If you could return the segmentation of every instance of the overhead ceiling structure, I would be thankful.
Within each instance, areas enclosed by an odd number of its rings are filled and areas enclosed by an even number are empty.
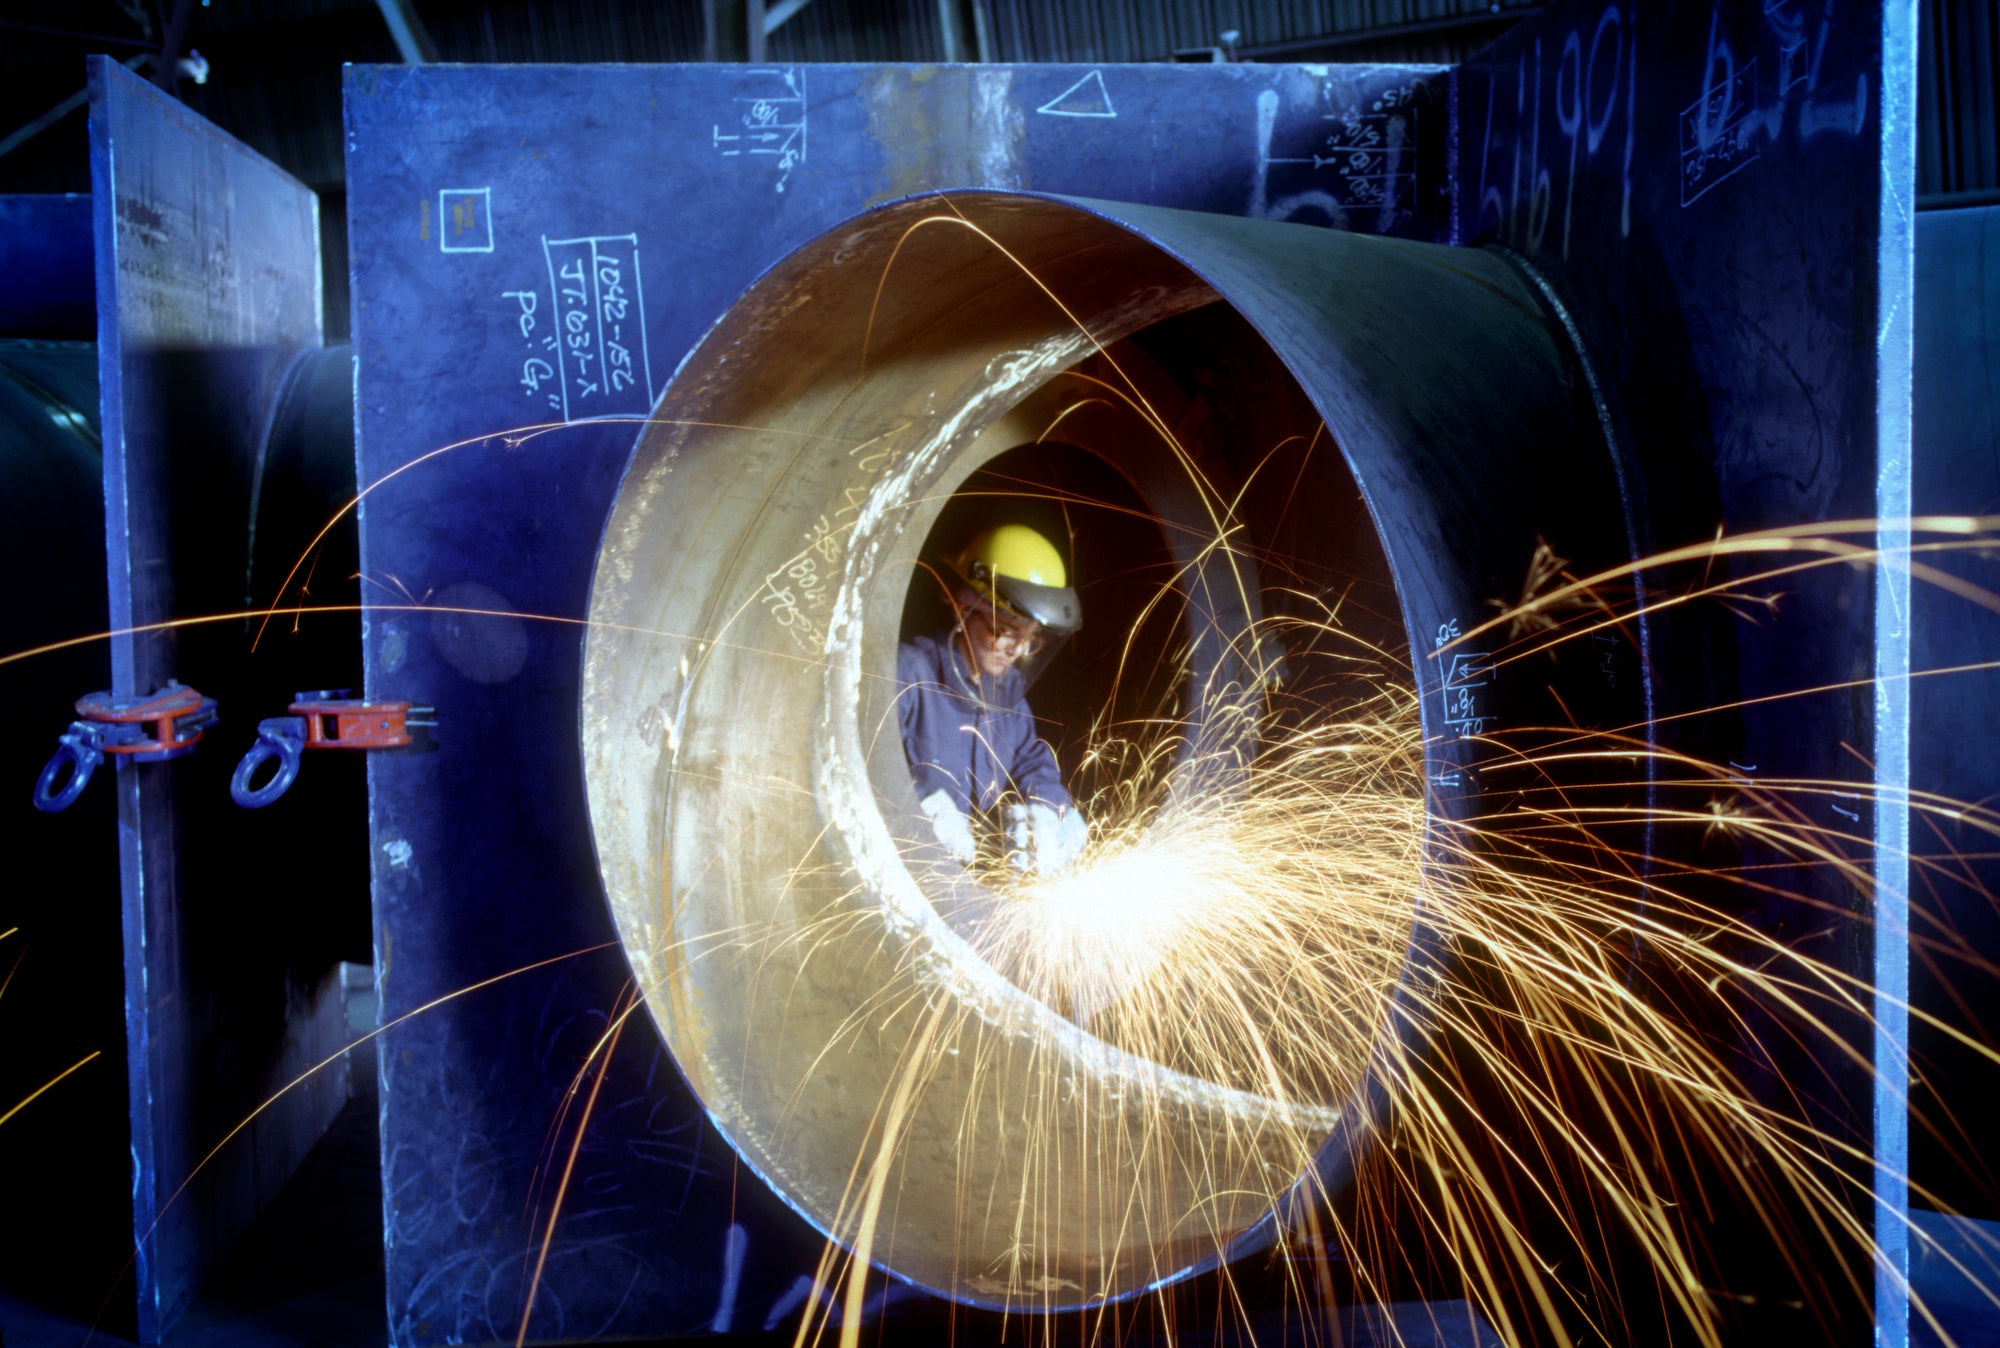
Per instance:
[[[108,51],[155,80],[174,13],[187,12],[173,86],[196,110],[320,193],[327,204],[328,332],[347,334],[340,70],[342,63],[680,62],[748,58],[749,0],[721,0],[662,6],[619,0],[585,7],[553,0],[378,0],[219,0],[164,5],[144,0],[89,0],[55,15],[1,19],[0,192],[87,192],[82,60],[89,51]],[[809,0],[773,0],[761,7],[765,58],[783,62],[874,61],[1133,62],[1227,57],[1242,61],[1458,62],[1535,9],[1535,0],[1458,0],[1439,6],[1411,0],[1265,0],[1164,4],[1141,0]],[[2000,37],[1989,7],[1960,0],[1922,0],[1918,190],[1927,203],[1972,202],[2000,190],[2000,151],[1994,136],[1993,91],[2000,86]]]

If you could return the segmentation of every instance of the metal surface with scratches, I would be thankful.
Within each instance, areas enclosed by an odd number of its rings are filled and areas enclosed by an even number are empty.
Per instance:
[[[1864,522],[1856,542],[1894,548],[1909,507],[1916,12],[1913,4],[1669,4],[1579,0],[1548,7],[1458,70],[1454,236],[1516,251],[1561,301],[1592,364],[1598,393],[1644,533],[1640,554],[1714,534],[1841,520]],[[1894,567],[1813,571],[1785,580],[1781,623],[1739,623],[1722,632],[1678,622],[1658,623],[1649,660],[1674,676],[1659,683],[1661,742],[1760,779],[1828,782],[1808,813],[1870,859],[1881,901],[1829,873],[1782,872],[1805,901],[1772,897],[1749,904],[1750,920],[1880,991],[1871,1021],[1855,1015],[1839,1027],[1864,1049],[1861,1061],[1835,1068],[1802,1051],[1752,1078],[1761,1100],[1793,1101],[1791,1081],[1831,1077],[1803,1099],[1813,1121],[1876,1162],[1854,1166],[1856,1217],[1877,1232],[1883,1265],[1853,1270],[1872,1293],[1884,1345],[1905,1342],[1904,1240],[1905,924],[1910,641],[1907,573]],[[1727,1275],[1745,1289],[1792,1285],[1752,1238]],[[1766,1332],[1806,1332],[1765,1303]],[[1862,1335],[1869,1308],[1848,1305],[1838,1313]],[[1755,1224],[1720,1222],[1721,1246]],[[1847,685],[1814,697],[1791,695],[1827,684]]]
[[[940,186],[1028,187],[1429,236],[1442,220],[1444,177],[1412,147],[1442,144],[1445,108],[1424,70],[1257,67],[840,67],[352,70],[347,87],[361,478],[369,483],[439,447],[479,437],[376,488],[361,505],[370,599],[485,610],[475,614],[375,612],[367,623],[367,695],[433,702],[442,709],[436,754],[369,763],[384,1018],[524,964],[614,940],[589,848],[577,753],[578,631],[603,521],[638,427],[685,352],[759,273],[794,247],[871,203]],[[516,1330],[523,1263],[533,1255],[530,1194],[546,1191],[552,1121],[629,975],[615,945],[471,994],[390,1031],[381,1059],[391,1327],[399,1344],[506,1338]],[[761,1328],[817,1251],[810,1233],[732,1162],[643,1021],[620,1039],[553,1244],[530,1334],[557,1337]],[[548,344],[577,306],[564,289],[614,267],[631,325],[561,362]],[[1361,161],[1328,158],[1328,136],[1349,114],[1385,147]],[[629,381],[595,377],[611,342],[630,355]]]
[[[264,679],[285,674],[283,654],[252,658],[242,622],[175,630],[170,621],[239,609],[258,582],[258,525],[281,515],[278,473],[265,474],[270,426],[321,344],[317,202],[310,191],[111,59],[94,57],[89,68],[98,344],[109,578],[112,693],[129,699],[180,676],[219,697],[223,722],[194,754],[176,763],[116,763],[117,839],[124,912],[126,1039],[132,1158],[133,1280],[138,1338],[157,1342],[189,1303],[206,1269],[249,1227],[348,1095],[343,1062],[279,1101],[197,1172],[205,1155],[288,1078],[321,1055],[329,985],[288,964],[294,935],[317,891],[269,862],[269,839],[239,828],[225,791],[231,714],[245,718]],[[339,432],[345,425],[345,398],[320,413]]]
[[[1911,1003],[1938,1019],[1911,1026],[1914,1108],[1949,1125],[1937,1132],[1912,1129],[1911,1177],[1938,1208],[1992,1217],[1992,1201],[1979,1172],[1966,1173],[1965,1141],[2000,1135],[2000,1067],[1950,1032],[1978,1034],[2000,1014],[2000,989],[1963,956],[2000,950],[2000,915],[1989,897],[2000,890],[2000,863],[1969,821],[1941,818],[1913,836],[1912,854],[1934,861],[1913,889],[1912,939],[1929,946],[1929,957],[1911,963]],[[1917,219],[1914,507],[1920,515],[2000,512],[2000,206],[1928,211]],[[1946,677],[1919,677],[1912,684],[1912,782],[1952,801],[1989,802],[2000,796],[2000,770],[1989,747],[2000,741],[2000,626],[1991,615],[1930,585],[1913,592],[1913,670],[1962,670]],[[1928,560],[1971,584],[1992,588],[1990,561],[1947,551]]]
[[[1550,5],[1463,68],[1144,67],[354,68],[346,86],[358,428],[362,515],[367,695],[439,705],[436,752],[369,762],[377,946],[385,1019],[475,989],[390,1031],[382,1047],[383,1137],[391,1334],[400,1345],[509,1338],[574,1119],[561,1105],[620,1008],[629,971],[600,903],[577,764],[578,629],[603,519],[641,421],[685,354],[746,286],[787,252],[865,206],[931,188],[988,185],[1503,247],[1589,359],[1576,375],[1614,445],[1634,554],[1727,529],[1870,515],[1909,447],[1892,409],[1909,367],[1888,320],[1905,309],[1907,246],[1888,207],[1902,182],[1891,131],[1914,85],[1893,14],[1875,7],[1691,6],[1625,0]],[[617,1038],[554,1236],[529,1336],[559,1338],[750,1329],[780,1322],[814,1243],[717,1141],[643,1024]],[[1708,674],[1659,696],[1655,717],[1812,681],[1894,646],[1866,575],[1846,571],[1801,582],[1790,602],[1806,639],[1675,623],[1644,659]],[[1677,722],[1674,743],[1771,774],[1874,779],[1841,745],[1895,746],[1865,697]],[[1846,894],[1823,955],[1868,975],[1880,950]],[[1875,1119],[1835,1103],[1829,1120],[1873,1149]],[[1761,919],[1788,931],[1800,915],[1774,906]]]

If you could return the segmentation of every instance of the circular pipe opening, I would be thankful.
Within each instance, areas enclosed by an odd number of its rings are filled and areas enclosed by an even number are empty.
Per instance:
[[[1368,1128],[1367,1047],[1382,1037],[1418,898],[1424,817],[1411,724],[1391,823],[1404,883],[1359,946],[1335,1065],[1307,1071],[1246,1041],[1244,1072],[1203,1071],[1201,1054],[1147,1051],[1069,1020],[993,939],[996,893],[942,855],[917,808],[896,729],[895,653],[924,542],[977,475],[1071,462],[1057,442],[1125,482],[1174,562],[1179,740],[1161,808],[1141,820],[1117,887],[1133,926],[1170,941],[1143,900],[1213,879],[1181,840],[1227,824],[1235,780],[1258,756],[1270,685],[1326,653],[1285,649],[1286,620],[1323,632],[1329,612],[1379,651],[1417,646],[1527,551],[1482,512],[1507,504],[1506,470],[1425,476],[1464,443],[1537,445],[1560,473],[1587,447],[1544,315],[1499,260],[1300,229],[1019,197],[971,193],[883,208],[806,247],[761,279],[688,359],[637,446],[600,552],[586,651],[583,740],[594,834],[611,907],[656,1023],[711,1115],[748,1163],[814,1224],[903,1278],[971,1303],[1044,1309],[1100,1303],[1192,1273],[1273,1235],[1272,1206],[1305,1171],[1322,1187],[1342,1182],[1349,1127]],[[1427,327],[1449,312],[1511,338],[1469,365],[1438,349]],[[1431,781],[1464,764],[1443,703],[1421,702]],[[1113,1001],[1160,968],[1158,952],[1098,925],[1096,952],[1140,946],[1110,987]]]

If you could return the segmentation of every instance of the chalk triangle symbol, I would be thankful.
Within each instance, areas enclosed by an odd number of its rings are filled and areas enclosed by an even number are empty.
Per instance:
[[[1110,118],[1117,116],[1110,99],[1100,70],[1093,70],[1036,110],[1040,114],[1060,116]]]

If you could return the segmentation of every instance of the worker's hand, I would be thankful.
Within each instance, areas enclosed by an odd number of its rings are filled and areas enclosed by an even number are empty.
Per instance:
[[[1035,803],[1030,805],[1035,871],[1043,877],[1054,876],[1067,869],[1083,851],[1088,838],[1087,823],[1079,810],[1073,807],[1060,811],[1043,804]]]
[[[951,855],[963,864],[970,865],[976,856],[976,845],[968,818],[955,805],[947,792],[940,789],[920,800],[920,808],[929,818],[938,840]]]

